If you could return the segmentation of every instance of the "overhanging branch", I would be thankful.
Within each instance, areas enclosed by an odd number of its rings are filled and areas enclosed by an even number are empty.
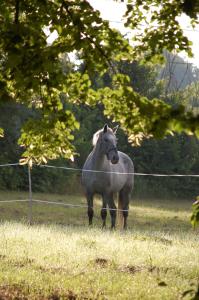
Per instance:
[[[19,6],[20,0],[15,0],[15,20],[14,21],[16,25],[19,21]]]

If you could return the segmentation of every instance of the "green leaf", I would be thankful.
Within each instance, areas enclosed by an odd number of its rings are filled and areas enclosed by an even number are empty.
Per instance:
[[[191,223],[193,227],[195,227],[199,225],[199,196],[198,196],[196,201],[193,203],[192,208]]]
[[[4,135],[4,131],[1,127],[0,129],[0,137],[3,137]]]

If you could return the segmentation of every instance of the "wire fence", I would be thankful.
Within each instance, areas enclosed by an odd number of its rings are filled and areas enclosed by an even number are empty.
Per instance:
[[[27,167],[28,179],[28,185],[29,197],[26,199],[1,200],[0,203],[1,204],[5,203],[24,202],[28,203],[28,220],[29,224],[33,224],[33,203],[37,203],[49,205],[53,205],[65,207],[69,208],[83,208],[87,209],[89,207],[86,205],[80,204],[66,203],[62,203],[55,201],[50,201],[38,199],[34,199],[33,197],[32,188],[32,184],[31,169],[28,165]],[[192,177],[199,178],[199,174],[165,174],[143,173],[139,173],[133,172],[135,173],[117,172],[107,172],[99,170],[92,170],[79,168],[69,167],[60,166],[46,165],[42,165],[39,167],[44,168],[62,169],[68,171],[86,172],[95,173],[105,173],[112,174],[127,175],[129,174],[137,176],[141,176],[162,177]],[[22,166],[18,163],[10,163],[5,164],[0,164],[0,167],[7,167]],[[102,209],[112,211],[110,210],[124,211],[128,211],[126,210],[111,208],[102,208]]]
[[[62,167],[50,165],[41,165],[41,167],[49,168],[62,169],[74,171],[81,171],[93,173],[99,173],[110,174],[127,175],[144,176],[164,177],[199,177],[199,174],[160,174],[146,173],[126,172],[122,172],[108,171],[110,172],[99,170],[93,170],[78,168],[66,167]]]

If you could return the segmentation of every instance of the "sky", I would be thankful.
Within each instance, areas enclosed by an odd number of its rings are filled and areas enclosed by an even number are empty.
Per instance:
[[[125,12],[125,7],[127,6],[123,3],[119,3],[112,0],[89,0],[90,4],[96,9],[100,11],[102,18],[110,21],[110,26],[115,28],[119,30],[124,34],[128,31],[123,25],[121,22],[122,22],[122,17]],[[193,43],[192,47],[192,51],[194,55],[194,58],[189,59],[185,53],[180,53],[180,55],[187,63],[187,61],[192,63],[198,67],[199,67],[199,25],[197,25],[193,32],[193,30],[191,26],[190,27],[189,18],[185,15],[183,15],[180,19],[180,21],[181,25],[184,30],[184,33],[189,39]]]

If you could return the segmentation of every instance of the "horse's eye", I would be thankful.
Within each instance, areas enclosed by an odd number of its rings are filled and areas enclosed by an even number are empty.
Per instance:
[[[105,140],[103,141],[108,142],[108,139],[106,138],[103,139]]]

